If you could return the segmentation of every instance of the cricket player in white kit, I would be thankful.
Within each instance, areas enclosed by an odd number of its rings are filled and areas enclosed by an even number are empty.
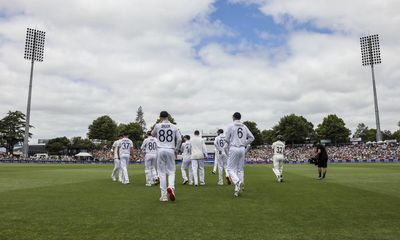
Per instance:
[[[285,144],[282,140],[282,136],[280,134],[277,138],[278,140],[272,144],[272,147],[274,152],[273,159],[273,165],[272,169],[275,174],[277,178],[278,182],[283,182],[283,166],[284,156]]]
[[[176,155],[180,147],[182,141],[182,137],[179,131],[175,125],[169,122],[168,118],[169,114],[165,111],[160,112],[160,118],[161,122],[155,125],[152,131],[152,135],[158,139],[157,157],[158,175],[159,173],[161,194],[160,201],[164,202],[169,200],[174,201],[176,197],[175,194],[175,174],[176,168],[175,163]]]
[[[196,130],[193,137],[190,141],[191,145],[191,160],[193,172],[194,182],[194,186],[198,186],[200,181],[200,185],[205,185],[204,172],[204,161],[207,157],[207,151],[204,139],[201,138],[198,130]],[[196,173],[199,172],[199,174]]]
[[[122,183],[124,184],[128,184],[130,183],[127,166],[130,159],[130,157],[134,155],[133,148],[133,142],[128,138],[128,134],[124,132],[123,137],[119,142],[118,145],[118,159],[120,159],[121,166],[122,172]]]
[[[145,168],[146,186],[152,186],[152,185],[157,183],[158,179],[156,168],[157,160],[157,140],[155,137],[151,136],[151,131],[147,132],[148,137],[144,140],[141,146],[141,151],[145,153]]]
[[[230,185],[231,183],[227,169],[227,160],[228,156],[227,149],[228,151],[226,144],[227,146],[225,135],[222,133],[225,132],[221,129],[219,129],[217,133],[219,135],[215,138],[214,145],[216,149],[215,160],[216,163],[217,161],[218,173],[218,185],[223,185],[223,170],[225,170],[225,175],[227,180],[227,184]]]
[[[228,172],[231,179],[234,184],[235,188],[234,192],[234,196],[239,196],[241,189],[244,177],[244,166],[246,147],[250,145],[250,143],[254,141],[254,136],[247,127],[241,121],[241,114],[236,111],[233,115],[233,123],[228,126],[225,135],[227,143],[229,147],[229,153],[227,165]]]
[[[112,146],[111,152],[113,153],[114,159],[114,167],[112,172],[111,177],[113,181],[116,181],[117,174],[118,174],[118,178],[119,182],[122,182],[122,170],[119,158],[118,157],[118,145],[121,138],[122,140],[122,135],[120,135],[118,140],[115,141]]]
[[[189,183],[189,185],[193,185],[193,173],[191,163],[191,148],[190,137],[191,136],[187,135],[183,137],[184,141],[181,146],[182,159],[181,170],[183,181],[183,185]],[[189,174],[189,179],[187,176],[186,170],[188,170]]]

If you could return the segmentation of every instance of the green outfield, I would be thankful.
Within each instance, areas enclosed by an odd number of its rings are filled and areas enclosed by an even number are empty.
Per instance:
[[[129,169],[132,183],[125,186],[110,180],[111,165],[32,165],[2,164],[0,168],[0,240],[67,239],[75,240],[84,239],[169,239],[231,239],[316,239],[321,240],[336,239],[400,239],[400,164],[338,164],[329,166],[328,178],[323,181],[316,180],[316,168],[310,165],[285,165],[285,183],[276,182],[269,165],[246,166],[245,173],[246,190],[240,198],[233,197],[233,186],[216,186],[216,176],[210,174],[211,168],[206,169],[206,187],[181,186],[180,170],[177,173],[176,202],[159,203],[159,187],[145,187],[143,165],[131,165]]]

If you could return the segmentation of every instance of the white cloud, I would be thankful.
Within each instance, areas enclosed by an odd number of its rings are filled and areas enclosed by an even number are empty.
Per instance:
[[[399,119],[400,106],[393,103],[400,102],[398,80],[400,76],[398,56],[400,50],[395,43],[398,33],[390,23],[400,19],[395,10],[398,2],[390,1],[379,7],[379,14],[361,15],[360,19],[354,19],[353,15],[360,11],[360,2],[346,2],[346,8],[339,8],[340,1],[319,3],[304,0],[288,1],[256,1],[264,13],[272,16],[284,25],[286,16],[297,22],[310,22],[318,27],[332,29],[334,34],[322,34],[293,29],[286,37],[287,46],[272,48],[242,41],[238,44],[223,44],[215,42],[199,47],[197,52],[194,47],[204,37],[225,35],[236,37],[221,21],[212,21],[208,15],[215,10],[211,1],[102,1],[102,5],[96,1],[0,1],[0,12],[5,12],[8,17],[0,19],[0,116],[11,110],[25,110],[29,75],[29,62],[23,59],[23,49],[26,27],[37,27],[47,31],[44,63],[35,64],[32,120],[35,138],[49,138],[63,135],[72,136],[85,134],[91,121],[99,116],[107,114],[119,122],[133,121],[139,105],[143,107],[147,123],[152,124],[160,110],[166,109],[171,112],[184,132],[190,132],[195,129],[212,130],[229,123],[231,114],[235,111],[241,111],[245,119],[256,121],[261,128],[270,128],[285,114],[302,114],[317,125],[327,113],[338,113],[353,130],[358,122],[365,122],[370,128],[374,126],[372,90],[369,69],[361,67],[358,38],[360,34],[381,29],[383,64],[376,68],[383,129],[394,130]],[[372,24],[370,29],[363,28],[364,22]],[[373,5],[366,3],[369,12]]]

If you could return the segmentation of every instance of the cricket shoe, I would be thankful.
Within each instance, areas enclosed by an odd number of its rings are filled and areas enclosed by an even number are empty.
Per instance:
[[[151,183],[147,183],[146,185],[145,183],[145,186],[150,187],[153,185]]]
[[[204,183],[205,182],[199,184],[202,186],[207,185]]]
[[[115,182],[116,182],[116,178],[112,177],[112,181]]]
[[[158,177],[154,179],[154,184],[157,185],[161,182],[160,181],[159,177]]]
[[[230,185],[231,185],[231,180],[229,176],[226,176],[227,184]]]
[[[241,184],[242,184],[240,181],[235,184],[234,196],[238,197],[240,195],[241,189]]]
[[[189,182],[188,180],[184,180],[182,184],[185,185]]]
[[[212,171],[212,174],[215,175],[217,173],[214,171]]]
[[[223,182],[218,182],[217,184],[221,186],[223,185]]]
[[[160,197],[160,200],[159,198],[160,202],[168,202],[168,198],[166,196],[164,197]]]
[[[175,194],[173,188],[169,187],[167,189],[167,193],[169,200],[174,201],[175,201],[175,197],[176,199]]]

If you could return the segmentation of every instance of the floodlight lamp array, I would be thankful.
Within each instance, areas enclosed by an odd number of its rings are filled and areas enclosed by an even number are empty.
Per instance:
[[[380,51],[379,36],[377,33],[376,35],[372,35],[363,37],[360,38],[361,51],[362,57],[362,64],[363,66],[379,64],[381,63],[381,56]]]
[[[37,61],[42,62],[43,60],[44,47],[45,39],[45,32],[43,31],[38,30],[29,28],[27,28],[24,58],[30,60],[34,59],[32,60]]]

